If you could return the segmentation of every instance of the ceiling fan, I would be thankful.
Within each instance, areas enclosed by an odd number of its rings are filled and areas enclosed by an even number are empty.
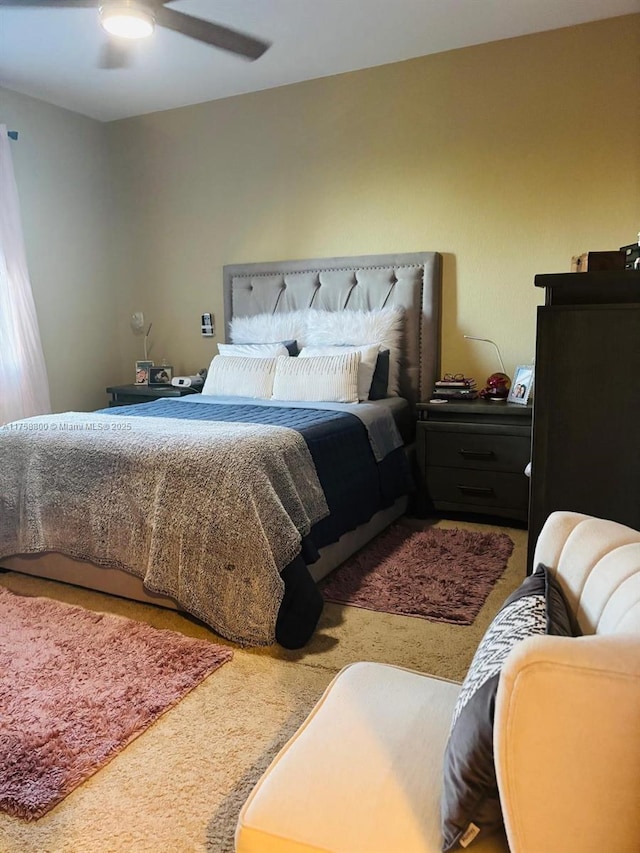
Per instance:
[[[175,31],[196,40],[252,60],[259,58],[270,47],[269,43],[213,22],[180,12],[165,5],[171,0],[0,0],[0,7],[37,8],[97,8],[100,22],[109,36],[98,64],[104,68],[120,68],[129,64],[130,53],[126,46],[133,41],[151,35],[156,25]]]

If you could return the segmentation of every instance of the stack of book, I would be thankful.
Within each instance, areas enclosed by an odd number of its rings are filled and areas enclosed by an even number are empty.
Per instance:
[[[442,379],[435,382],[432,399],[457,401],[466,400],[475,400],[478,396],[478,392],[476,388],[476,381],[472,378],[468,378],[458,374],[451,378],[447,375]]]

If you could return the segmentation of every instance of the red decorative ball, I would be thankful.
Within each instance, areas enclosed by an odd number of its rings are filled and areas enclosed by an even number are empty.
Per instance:
[[[486,387],[480,393],[481,397],[487,399],[502,400],[507,398],[511,384],[511,380],[509,376],[504,373],[498,372],[490,375],[486,381]]]

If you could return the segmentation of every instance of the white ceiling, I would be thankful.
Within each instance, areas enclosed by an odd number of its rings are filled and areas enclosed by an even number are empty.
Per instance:
[[[169,5],[179,10],[220,23],[272,42],[271,48],[254,63],[159,27],[150,39],[136,44],[135,66],[127,69],[101,70],[95,65],[103,40],[95,9],[13,9],[0,6],[0,85],[104,121],[192,104],[482,43],[640,11],[640,0],[177,0]]]

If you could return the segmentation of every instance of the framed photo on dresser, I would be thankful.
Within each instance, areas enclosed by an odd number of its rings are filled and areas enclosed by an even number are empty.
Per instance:
[[[528,403],[533,389],[534,373],[534,365],[519,365],[516,369],[513,381],[507,398],[508,402],[524,405]]]
[[[136,361],[135,376],[135,385],[145,385],[149,383],[149,373],[150,369],[153,365],[153,361],[145,360]]]
[[[173,377],[173,367],[166,365],[162,365],[149,368],[149,385],[155,386],[166,385],[171,385],[171,381]]]

